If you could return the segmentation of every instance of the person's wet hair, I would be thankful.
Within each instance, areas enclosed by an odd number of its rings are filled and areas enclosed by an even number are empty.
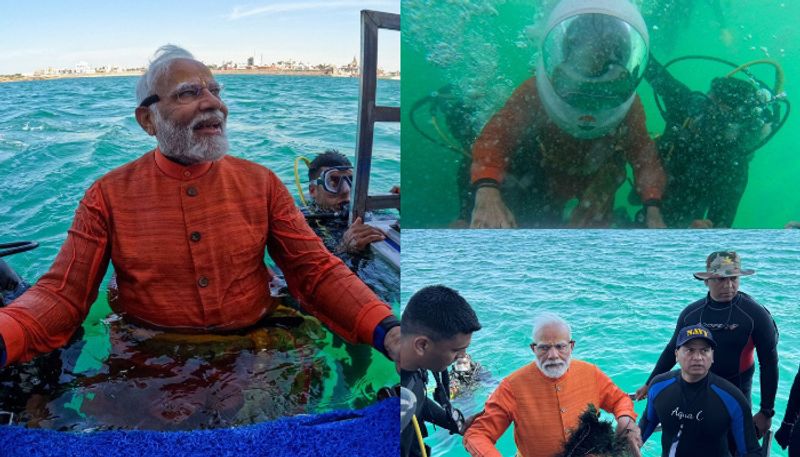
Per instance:
[[[401,335],[423,335],[435,341],[453,338],[458,334],[470,334],[482,328],[474,311],[467,301],[457,291],[442,285],[434,285],[422,288],[411,297],[403,312],[401,320]]]
[[[324,153],[317,155],[309,165],[308,170],[308,174],[309,180],[314,180],[320,175],[322,167],[347,166],[352,166],[350,160],[343,154],[334,149],[327,149]]]

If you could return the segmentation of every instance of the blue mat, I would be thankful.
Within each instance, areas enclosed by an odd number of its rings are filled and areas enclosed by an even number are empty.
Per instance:
[[[395,398],[384,401],[361,410],[332,412],[319,415],[292,417],[264,423],[234,428],[185,432],[167,432],[132,430],[127,431],[63,432],[27,428],[16,426],[0,426],[0,456],[7,457],[66,456],[129,456],[133,457],[152,456],[178,457],[183,456],[333,456],[399,456],[399,400]]]

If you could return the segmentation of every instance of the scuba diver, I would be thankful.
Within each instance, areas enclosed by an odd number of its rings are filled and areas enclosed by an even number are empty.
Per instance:
[[[449,393],[451,399],[476,389],[479,382],[479,376],[481,372],[481,367],[480,363],[473,361],[469,354],[465,353],[462,357],[459,357],[451,367],[448,374],[449,382]]]
[[[470,304],[456,291],[440,284],[422,288],[409,299],[401,317],[401,353],[397,366],[400,376],[400,385],[412,393],[415,400],[411,423],[401,429],[400,442],[400,457],[429,456],[431,450],[422,440],[428,433],[424,422],[429,422],[449,430],[451,434],[462,434],[476,416],[466,417],[450,403],[450,392],[448,366],[463,354],[471,342],[472,334],[481,328],[478,318]],[[426,386],[430,371],[437,385],[432,400],[427,397]]]
[[[626,177],[626,162],[633,168],[636,189],[644,205],[647,227],[663,227],[659,204],[666,179],[653,142],[646,131],[644,110],[635,90],[643,76],[649,48],[647,27],[635,6],[625,0],[609,1],[598,4],[590,0],[563,0],[555,8],[548,19],[535,76],[524,82],[485,126],[473,146],[471,176],[476,191],[471,226],[475,228],[538,227],[606,227],[612,224],[615,193]],[[576,200],[578,204],[565,216],[567,204]]]
[[[689,56],[674,60],[664,66],[651,56],[645,75],[656,95],[656,102],[666,122],[664,133],[655,141],[667,176],[667,183],[662,204],[662,214],[667,225],[675,228],[700,227],[731,227],[748,181],[749,164],[757,150],[769,141],[785,123],[789,113],[789,104],[782,91],[783,76],[779,65],[771,61],[756,61],[740,66],[713,57]],[[672,76],[666,68],[673,63],[684,59],[707,59],[731,65],[736,69],[724,77],[713,78],[708,94],[691,90]],[[769,88],[750,74],[746,68],[756,64],[770,64],[776,68],[776,83],[774,88]],[[731,77],[739,71],[749,76],[749,80]],[[780,103],[786,104],[786,114],[781,118]]]
[[[306,206],[302,209],[311,227],[323,241],[328,249],[336,254],[361,254],[368,248],[370,243],[385,239],[383,232],[357,218],[348,226],[347,221],[353,178],[353,167],[348,158],[334,149],[329,149],[318,155],[311,161],[299,157],[295,163],[296,179],[302,202]],[[307,202],[300,186],[297,165],[299,160],[306,160],[308,165],[309,193],[311,201]]]

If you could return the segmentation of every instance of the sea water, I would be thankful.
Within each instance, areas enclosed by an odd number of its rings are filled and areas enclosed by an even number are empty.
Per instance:
[[[598,365],[623,391],[631,393],[644,384],[674,330],[678,315],[686,305],[704,297],[708,289],[691,274],[705,270],[705,257],[714,250],[736,250],[742,258],[742,268],[757,270],[755,275],[742,278],[740,288],[770,310],[779,329],[779,382],[772,428],[775,432],[782,421],[792,383],[800,362],[800,314],[796,311],[800,289],[800,230],[653,231],[573,230],[474,231],[470,230],[407,230],[404,236],[402,303],[406,303],[413,293],[426,285],[441,284],[457,289],[474,308],[483,328],[474,334],[468,353],[487,370],[478,389],[452,401],[468,416],[481,410],[487,398],[504,377],[535,359],[530,349],[532,325],[537,312],[548,311],[558,313],[571,324],[576,345],[572,357]],[[433,456],[466,456],[460,437],[430,426]],[[508,457],[516,452],[511,427],[497,443],[499,451]],[[644,446],[644,457],[660,456],[660,434],[654,434]],[[752,400],[757,412],[760,399],[759,368],[753,378]],[[772,455],[788,455],[773,442]],[[645,401],[634,404],[637,414],[643,413]]]
[[[141,129],[135,119],[135,77],[105,77],[23,82],[0,84],[0,243],[21,240],[36,240],[41,246],[33,251],[4,258],[25,279],[32,282],[47,271],[65,238],[80,199],[90,184],[107,172],[137,158],[155,147],[156,141]],[[176,423],[166,424],[164,428],[186,428],[247,423],[289,414],[365,406],[379,387],[396,382],[393,365],[376,352],[345,344],[320,327],[303,331],[297,347],[292,346],[287,359],[261,350],[264,336],[228,341],[179,342],[173,346],[190,351],[193,346],[208,352],[210,359],[194,359],[190,353],[172,355],[174,360],[160,360],[161,365],[174,368],[174,361],[214,368],[206,372],[192,371],[192,366],[167,373],[177,394],[176,404],[204,403],[190,396],[194,384],[212,383],[210,373],[223,377],[214,381],[228,390],[237,385],[236,376],[261,376],[266,391],[268,384],[287,386],[286,397],[297,396],[305,387],[314,391],[297,401],[288,397],[270,411],[268,407],[222,418],[209,416],[204,420],[179,420],[194,413],[175,406]],[[297,199],[293,166],[296,157],[312,157],[332,147],[354,159],[357,123],[358,79],[304,76],[222,75],[217,79],[226,86],[222,96],[229,109],[227,128],[231,154],[272,168]],[[113,373],[114,367],[105,366],[110,356],[118,363],[130,349],[149,338],[112,328],[121,325],[109,316],[105,283],[84,324],[82,340],[60,356],[65,369],[58,390],[36,400],[49,415],[29,410],[28,417],[36,417],[38,426],[80,429],[90,426],[121,426],[87,418],[81,411],[83,402],[94,402],[96,411],[105,409],[95,396],[108,392],[113,396],[127,383],[159,390],[156,373],[125,373]],[[399,125],[376,124],[370,192],[382,193],[399,183]],[[387,268],[361,268],[376,281],[376,291],[397,309],[399,292],[399,273]],[[378,81],[378,104],[399,106],[399,81]],[[129,417],[129,425],[158,428],[143,418]],[[228,393],[206,393],[210,399],[229,404]],[[138,398],[145,404],[149,399],[138,396],[115,403],[134,406]],[[287,337],[279,329],[269,334],[285,346]],[[303,189],[307,191],[307,169],[302,164],[300,174]],[[213,415],[212,400],[200,406]],[[236,357],[229,354],[239,346],[247,347]],[[296,372],[284,370],[295,361],[299,368]],[[37,379],[27,383],[36,393]],[[184,379],[185,390],[177,383],[175,379]],[[109,339],[115,331],[122,337]]]
[[[472,142],[492,115],[502,107],[515,88],[534,74],[544,21],[555,0],[504,0],[468,1],[404,0],[402,32],[403,109],[402,134],[405,225],[411,228],[447,227],[469,217],[469,212],[462,209],[465,200],[472,202],[468,184],[458,183],[459,176],[469,176],[461,168],[469,165]],[[759,59],[771,59],[781,64],[786,76],[784,90],[791,102],[795,99],[800,71],[800,42],[794,20],[800,13],[800,2],[755,0],[728,1],[714,0],[705,1],[637,0],[649,30],[652,54],[662,63],[683,55],[708,55],[740,64]],[[756,152],[750,164],[749,180],[733,225],[738,228],[782,228],[788,221],[800,219],[800,193],[796,184],[800,169],[800,157],[795,146],[798,142],[797,115],[793,114],[772,140]],[[668,71],[694,91],[707,92],[714,77],[724,76],[733,68],[714,62],[693,60],[674,63]],[[645,107],[648,131],[653,136],[663,133],[664,123],[656,107],[650,86],[643,80],[637,90]],[[624,209],[629,219],[636,210],[627,200],[632,187],[626,183],[618,190],[615,207]],[[776,75],[770,66],[753,66],[753,73],[771,87]],[[725,173],[728,165],[723,163],[713,172]]]

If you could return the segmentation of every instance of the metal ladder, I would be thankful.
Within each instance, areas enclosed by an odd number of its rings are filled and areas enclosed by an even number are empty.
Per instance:
[[[365,212],[377,209],[400,209],[400,194],[369,194],[369,184],[374,136],[374,126],[376,122],[400,122],[400,108],[376,105],[378,36],[378,29],[386,29],[400,31],[400,14],[361,10],[361,59],[358,119],[354,186],[349,218],[349,224],[360,216],[364,221]],[[372,244],[372,250],[386,260],[394,267],[399,269],[400,255],[400,233],[392,227],[393,224],[377,224],[387,235],[386,240]]]

